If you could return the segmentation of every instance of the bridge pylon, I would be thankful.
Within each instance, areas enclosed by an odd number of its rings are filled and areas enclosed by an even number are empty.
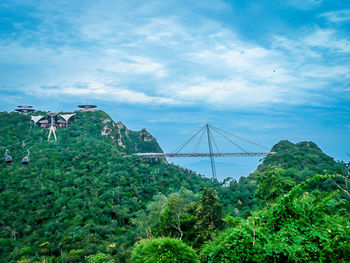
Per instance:
[[[274,153],[269,151],[269,149],[256,143],[250,141],[216,127],[209,124],[206,124],[194,134],[181,145],[172,153],[136,153],[133,155],[150,159],[160,157],[170,157],[168,158],[177,157],[209,157],[210,159],[212,175],[212,179],[216,179],[216,170],[215,161],[214,157],[249,157],[266,156]],[[219,135],[235,146],[236,148],[240,149],[240,152],[232,152],[220,153],[217,145],[213,135],[213,131],[214,132]],[[249,152],[245,150],[240,146],[233,141],[233,137],[240,140],[253,145],[263,148],[266,152]],[[206,134],[208,146],[208,153],[197,153],[197,151],[205,134]],[[183,149],[193,141],[195,141],[195,138],[198,138],[192,153],[179,153]],[[215,146],[216,152],[213,151],[213,146]]]

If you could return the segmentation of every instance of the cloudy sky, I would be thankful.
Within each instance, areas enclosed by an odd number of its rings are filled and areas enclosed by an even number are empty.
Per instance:
[[[347,161],[350,147],[350,2],[346,0],[278,0],[240,1],[236,0],[166,1],[81,1],[1,0],[0,8],[0,111],[12,111],[18,104],[31,104],[38,109],[56,111],[74,111],[77,105],[86,102],[96,104],[116,121],[121,120],[131,129],[138,130],[145,127],[158,139],[164,151],[171,152],[202,126],[208,123],[270,148],[281,139],[287,139],[293,142],[312,140],[335,159]],[[227,176],[238,177],[253,171],[259,162],[259,158],[240,158],[236,159],[217,159],[218,175],[221,179]],[[210,171],[208,159],[177,159],[173,161],[208,175]],[[218,137],[218,148],[222,151],[239,151],[233,146]],[[247,151],[261,151],[261,149],[247,145]]]

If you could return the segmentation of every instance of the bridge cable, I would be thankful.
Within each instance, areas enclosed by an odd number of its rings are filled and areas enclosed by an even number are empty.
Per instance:
[[[205,126],[200,129],[188,139],[173,152],[173,153],[177,154],[180,151],[192,141],[201,131],[201,130],[205,128]],[[169,160],[173,157],[169,157],[169,159],[167,160]]]
[[[213,135],[212,136],[212,132],[210,130],[209,128],[209,130],[211,138],[214,143],[214,145],[218,153],[220,153],[220,151],[217,145]]]
[[[212,129],[223,137],[237,147],[241,150],[246,153],[249,153],[241,147],[235,143],[230,139],[219,131],[217,130],[216,129],[216,128],[212,126]]]
[[[207,124],[206,123],[205,128],[206,128],[208,141],[209,151],[210,158],[212,171],[212,179],[216,179],[216,171],[215,162],[213,154],[212,145],[210,135],[209,125]]]
[[[186,141],[184,142],[186,143],[184,143],[174,151],[174,153],[178,153],[180,151],[192,141],[202,130],[203,129],[205,128],[205,126],[203,127],[199,130]]]
[[[213,128],[219,130],[223,132],[239,139],[249,143],[257,146],[267,150],[270,151],[270,149],[268,149],[268,148],[253,142],[243,138],[231,133],[221,129],[213,126],[211,125],[210,124],[211,128]]]
[[[203,129],[203,132],[202,132],[200,137],[196,145],[195,146],[194,151],[193,149],[193,153],[196,153],[198,149],[200,144],[201,144],[202,140],[203,137],[205,133],[205,129]]]

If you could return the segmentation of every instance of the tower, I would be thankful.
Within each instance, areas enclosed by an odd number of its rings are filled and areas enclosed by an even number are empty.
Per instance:
[[[50,141],[51,134],[53,134],[56,142],[57,140],[57,138],[55,133],[56,129],[54,118],[57,114],[58,113],[50,112],[49,111],[48,115],[51,119],[51,124],[49,130],[48,141]]]

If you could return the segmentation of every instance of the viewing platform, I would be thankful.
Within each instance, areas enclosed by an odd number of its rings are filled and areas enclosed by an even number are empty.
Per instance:
[[[31,112],[35,112],[35,108],[34,110],[33,106],[25,105],[19,105],[17,109],[14,110],[22,114],[26,115]]]
[[[90,105],[87,104],[83,105],[78,105],[78,108],[80,108],[80,111],[96,111],[97,105]]]

